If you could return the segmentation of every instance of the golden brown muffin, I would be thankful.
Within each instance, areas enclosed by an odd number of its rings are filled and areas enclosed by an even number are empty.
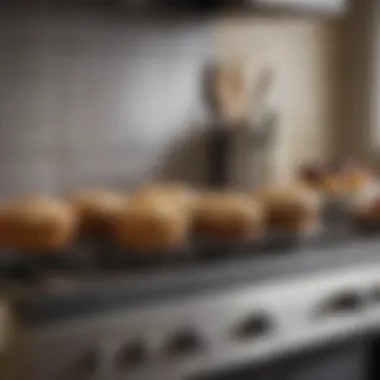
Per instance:
[[[129,204],[118,216],[113,226],[114,236],[116,240],[120,245],[130,249],[143,250],[162,250],[180,247],[186,242],[189,226],[189,219],[186,213],[179,207],[166,199],[158,197],[131,197]]]
[[[368,170],[362,168],[354,167],[337,173],[330,173],[326,178],[322,188],[327,194],[338,195],[345,196],[355,194],[361,191],[375,182],[375,175]]]
[[[12,200],[6,203],[2,209],[0,214],[1,236],[2,242],[8,246],[27,251],[45,251],[54,250],[62,248],[70,242],[76,230],[76,219],[75,214],[70,206],[64,202],[53,198],[41,196],[32,196]]]
[[[71,203],[78,215],[80,227],[81,230],[87,233],[108,233],[111,225],[119,212],[122,211],[128,201],[126,196],[107,190],[85,190],[74,194],[71,198]]]
[[[342,174],[342,181],[346,189],[351,192],[360,190],[372,183],[374,180],[374,175],[369,170],[361,169],[352,169]]]
[[[247,195],[227,193],[210,193],[202,196],[197,203],[194,214],[194,227],[196,232],[204,236],[221,239],[243,239],[261,237],[263,232],[263,211],[259,204]]]
[[[326,194],[337,196],[341,195],[343,196],[347,194],[347,187],[344,180],[343,181],[343,176],[340,174],[331,174],[327,176],[326,177],[323,184],[321,188]]]
[[[147,199],[150,198],[156,200],[161,200],[165,202],[171,203],[181,208],[185,211],[191,212],[195,204],[197,197],[197,193],[193,190],[189,188],[184,185],[177,183],[160,183],[146,186],[139,189],[133,194],[131,196],[136,199],[138,198],[143,199],[143,198]]]
[[[318,224],[319,218],[320,204],[318,194],[314,191],[304,186],[297,184],[296,186],[278,187],[263,189],[256,194],[265,210],[268,226],[271,228],[284,230],[297,231],[307,230],[313,226]]]

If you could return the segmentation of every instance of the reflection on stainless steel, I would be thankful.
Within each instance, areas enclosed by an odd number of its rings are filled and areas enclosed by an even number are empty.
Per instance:
[[[163,287],[164,282],[149,285],[149,276],[136,275],[136,281],[120,280],[115,279],[111,288],[111,280],[75,281],[72,289],[59,286],[62,280],[58,279],[58,292],[53,291],[57,283],[47,281],[45,285],[48,292],[36,290],[12,299],[11,305],[24,305],[24,309],[17,308],[17,320],[22,322],[21,339],[14,342],[25,350],[22,380],[45,380],[60,379],[63,373],[71,378],[99,379],[99,375],[111,380],[127,376],[140,379],[165,378],[173,380],[190,378],[209,371],[222,371],[248,362],[253,366],[265,361],[343,339],[379,326],[380,309],[376,303],[364,302],[360,308],[352,307],[350,295],[356,294],[364,300],[371,300],[371,293],[380,276],[380,266],[371,264],[355,268],[328,269],[309,275],[294,275],[255,283],[255,279],[234,285],[213,287],[202,285],[203,291],[184,291],[176,281],[168,287],[169,282]],[[330,300],[344,300],[332,304],[335,317],[318,319],[312,318],[316,310]],[[49,307],[57,308],[61,316],[54,319],[46,318]],[[117,305],[109,306],[123,291],[125,295]],[[152,299],[146,296],[155,288],[162,288]],[[97,312],[90,308],[91,299],[99,303]],[[45,302],[41,303],[38,297],[45,297]],[[143,281],[136,287],[138,277]]]

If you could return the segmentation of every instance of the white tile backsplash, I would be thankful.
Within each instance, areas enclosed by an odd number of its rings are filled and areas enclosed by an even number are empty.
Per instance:
[[[300,20],[272,20],[260,17],[219,20],[217,29],[211,20],[185,22],[173,20],[169,23],[111,16],[46,14],[0,15],[0,153],[9,158],[6,164],[0,164],[0,169],[8,172],[1,193],[31,189],[36,186],[61,189],[86,185],[113,183],[131,184],[161,176],[172,176],[202,182],[205,168],[201,132],[205,127],[207,118],[202,101],[200,81],[203,64],[213,55],[245,59],[252,67],[252,77],[266,65],[274,66],[276,80],[271,103],[279,115],[279,125],[283,132],[282,147],[278,150],[280,178],[291,178],[300,162],[324,159],[330,155],[331,131],[335,130],[336,57],[333,51],[337,44],[335,27],[318,20],[311,22]],[[270,161],[275,157],[271,152]]]
[[[0,152],[0,174],[1,178],[0,185],[0,197],[5,197],[17,195],[24,195],[37,192],[46,192],[50,193],[59,191],[56,173],[57,171],[57,162],[52,151],[42,151],[37,153],[13,152],[8,154],[4,152]]]
[[[200,23],[160,22],[115,19],[93,15],[61,15],[57,14],[23,15],[1,15],[0,59],[0,149],[8,158],[0,163],[0,171],[7,179],[0,190],[0,194],[39,189],[65,189],[80,186],[121,182],[130,183],[142,181],[160,174],[165,165],[165,149],[171,149],[178,136],[188,131],[202,113],[200,90],[200,70],[210,54],[209,25]]]

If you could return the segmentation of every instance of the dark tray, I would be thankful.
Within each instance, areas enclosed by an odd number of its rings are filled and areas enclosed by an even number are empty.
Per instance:
[[[299,243],[299,237],[283,234],[284,235],[275,234],[277,235],[267,236],[258,240],[246,241],[236,241],[232,240],[226,241],[199,237],[194,237],[185,245],[178,249],[147,251],[137,251],[117,246],[106,239],[98,239],[93,244],[94,248],[93,252],[96,263],[96,267],[109,270],[112,269],[127,269],[156,268],[170,266],[186,265],[211,261],[224,260],[249,255],[262,255],[276,252],[280,253],[291,248],[296,248]]]
[[[144,268],[158,268],[163,266],[184,264],[194,260],[195,256],[193,245],[187,244],[179,249],[161,250],[147,250],[145,251],[129,249],[119,246],[107,240],[97,240],[93,245],[93,257],[97,268],[101,270],[104,269],[130,269],[132,270]]]
[[[135,251],[119,247],[106,240],[101,239],[94,243],[94,255],[97,269],[132,269],[151,268],[156,269],[160,267],[186,265],[193,263],[204,263],[212,261],[219,261],[249,256],[253,257],[296,253],[298,249],[304,248],[308,246],[326,247],[344,242],[356,236],[350,228],[340,225],[332,225],[312,236],[304,236],[300,234],[294,234],[274,232],[267,235],[262,238],[249,241],[224,241],[195,237],[185,246],[179,249],[155,251]]]
[[[200,238],[193,238],[190,243],[179,249],[150,251],[136,251],[123,248],[116,245],[106,238],[87,238],[78,241],[63,251],[53,252],[23,253],[4,250],[0,252],[0,276],[9,276],[16,279],[31,279],[36,278],[45,272],[53,271],[58,272],[97,272],[113,270],[131,271],[148,270],[154,271],[164,267],[198,264],[216,261],[222,261],[244,257],[261,257],[296,253],[300,249],[311,247],[330,247],[334,245],[343,243],[350,239],[354,240],[357,234],[344,225],[332,225],[327,227],[315,236],[306,236],[274,232],[258,240],[241,242],[242,241],[223,241]]]
[[[17,251],[4,248],[0,250],[0,276],[22,281],[36,280],[44,273],[49,271],[60,272],[69,272],[93,270],[96,264],[92,252],[92,246],[79,241],[63,250],[56,251],[26,252]]]

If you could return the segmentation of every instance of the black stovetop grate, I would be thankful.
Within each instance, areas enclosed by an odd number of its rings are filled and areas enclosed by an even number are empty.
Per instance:
[[[271,234],[258,241],[234,242],[223,242],[200,239],[194,240],[179,250],[139,252],[123,249],[111,243],[106,239],[84,239],[75,243],[63,251],[57,252],[24,253],[4,250],[0,252],[0,276],[18,280],[30,280],[52,271],[67,273],[94,273],[109,272],[114,270],[135,273],[141,270],[153,271],[163,268],[194,265],[198,266],[212,262],[228,261],[230,259],[238,260],[245,257],[257,257],[264,258],[268,256],[296,253],[298,249],[309,247],[332,247],[336,244],[340,244],[357,239],[358,234],[345,227],[340,226],[328,227],[313,237],[303,237],[298,235],[280,234]]]

